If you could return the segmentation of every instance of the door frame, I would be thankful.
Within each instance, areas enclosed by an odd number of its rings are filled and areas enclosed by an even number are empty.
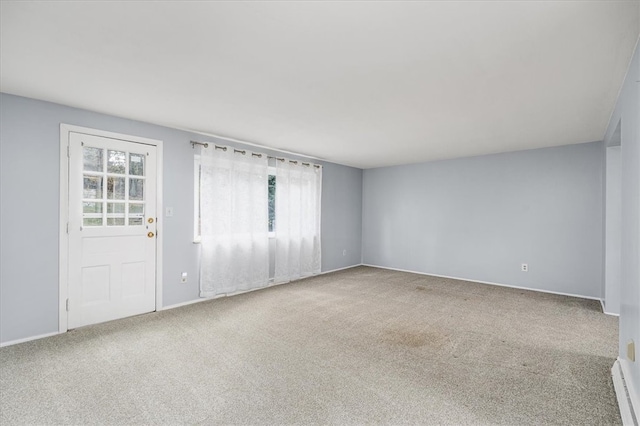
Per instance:
[[[68,295],[69,261],[69,236],[68,232],[69,214],[69,145],[71,132],[84,134],[155,146],[157,154],[156,159],[157,183],[156,200],[156,272],[155,295],[155,311],[162,310],[162,286],[163,232],[163,206],[162,202],[163,186],[163,141],[117,133],[61,123],[60,128],[60,172],[59,195],[59,295],[58,305],[59,311],[59,321],[58,328],[60,333],[68,332],[68,313],[66,308]]]

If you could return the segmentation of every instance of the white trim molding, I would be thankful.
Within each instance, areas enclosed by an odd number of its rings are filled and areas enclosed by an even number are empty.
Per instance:
[[[31,341],[49,337],[61,334],[61,332],[57,331],[53,332],[24,338],[0,343],[0,347],[5,347],[14,345],[24,343]]]
[[[74,127],[62,124],[60,126],[60,147],[59,151],[60,157],[59,164],[60,168],[59,179],[59,247],[58,251],[59,263],[59,302],[58,300],[59,313],[58,332],[62,333],[67,331],[67,322],[66,301],[68,293],[68,263],[69,237],[67,233],[67,228],[69,220],[68,202],[69,196],[69,135]]]
[[[370,264],[362,264],[365,266],[376,268],[416,274],[450,279],[497,286],[518,289],[538,292],[552,294],[567,296],[585,299],[601,301],[600,298],[561,292],[525,287],[506,284],[484,281],[466,278],[442,275],[402,269],[388,267]]]
[[[163,252],[163,190],[163,142],[159,140],[117,133],[61,123],[60,128],[60,163],[59,198],[59,284],[59,314],[58,333],[68,332],[68,316],[66,308],[66,301],[68,297],[68,285],[69,237],[67,230],[69,219],[68,203],[69,197],[69,159],[68,155],[70,132],[78,133],[155,146],[156,150],[157,172],[157,192],[156,199],[157,223],[156,232],[157,236],[156,243],[156,311],[161,310],[163,298],[162,274]],[[29,338],[29,340],[50,336],[42,335]]]
[[[607,315],[618,317],[620,316],[619,313],[608,312],[606,309],[606,305],[604,299],[600,299],[600,302],[603,313]]]
[[[623,424],[626,426],[638,426],[638,416],[640,413],[640,395],[633,388],[630,382],[624,378],[631,376],[626,367],[626,361],[619,357],[615,362],[612,368],[612,378]]]
[[[315,276],[328,274],[336,272],[354,268],[361,266],[366,266],[361,263],[359,264],[357,264],[344,267],[326,271],[323,271],[315,275]]]

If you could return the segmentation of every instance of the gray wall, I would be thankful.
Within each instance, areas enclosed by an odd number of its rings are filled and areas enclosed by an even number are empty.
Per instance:
[[[621,151],[619,145],[606,148],[606,165],[605,228],[605,261],[604,265],[605,271],[605,288],[603,296],[604,300],[605,312],[611,314],[620,314],[621,251]]]
[[[362,259],[361,249],[362,235],[362,189],[363,173],[361,169],[352,168],[325,163],[323,170],[322,205],[322,270],[333,270],[349,265],[360,264]],[[340,209],[331,206],[350,206]]]
[[[621,202],[622,210],[621,233],[621,255],[620,318],[619,322],[620,338],[620,359],[630,373],[630,377],[626,377],[627,385],[636,392],[636,398],[640,399],[640,328],[640,117],[640,47],[636,45],[636,50],[605,136],[605,144],[614,145],[613,139],[617,138],[616,129],[620,123],[621,167]],[[636,344],[636,362],[630,362],[626,356],[626,345],[632,339]],[[640,404],[636,404],[636,409],[639,410]],[[636,415],[640,414],[637,410]]]
[[[198,246],[193,243],[193,151],[188,141],[194,139],[213,142],[217,139],[168,128],[6,94],[0,94],[0,203],[2,207],[0,221],[0,343],[58,331],[59,131],[60,123],[64,123],[161,140],[164,144],[164,206],[174,207],[174,216],[164,219],[163,306],[198,299]],[[361,259],[362,170],[319,161],[323,166],[322,243],[322,270],[326,271],[359,264]],[[180,284],[180,274],[188,271],[189,283]],[[242,147],[241,145],[218,139],[220,144]],[[268,150],[260,150],[273,155],[278,154]],[[347,256],[341,255],[346,248]]]
[[[598,298],[602,297],[602,249],[603,157],[602,143],[592,143],[401,166],[364,170],[363,187],[363,263],[374,265]],[[521,263],[528,263],[529,272],[521,272]]]

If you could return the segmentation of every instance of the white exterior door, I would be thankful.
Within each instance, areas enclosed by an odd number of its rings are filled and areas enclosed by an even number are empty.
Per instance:
[[[156,304],[156,195],[157,188],[156,146],[103,137],[71,132],[69,136],[69,230],[68,329],[154,311]]]

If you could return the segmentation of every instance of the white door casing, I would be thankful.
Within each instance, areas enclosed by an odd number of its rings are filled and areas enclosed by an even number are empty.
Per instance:
[[[78,133],[70,126],[66,129],[61,128],[61,149],[66,134],[68,149],[67,191],[63,191],[61,175],[61,199],[67,194],[67,235],[61,235],[61,248],[66,245],[67,253],[61,252],[60,294],[61,298],[60,331],[153,311],[160,308],[158,261],[159,250],[157,213],[160,199],[158,190],[159,170],[158,152],[161,148],[151,140],[131,141],[125,136],[96,131],[93,136],[80,127]],[[61,221],[64,216],[61,204]]]

